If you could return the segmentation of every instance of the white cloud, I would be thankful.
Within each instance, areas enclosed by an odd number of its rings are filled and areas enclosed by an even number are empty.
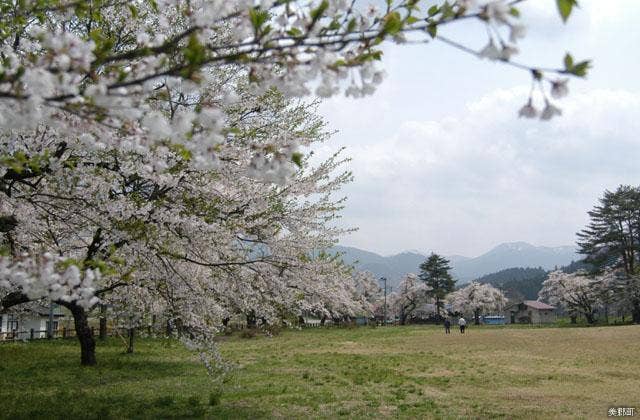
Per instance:
[[[593,59],[594,66],[587,80],[570,80],[570,96],[560,104],[565,114],[548,124],[518,119],[515,115],[528,96],[528,87],[502,89],[530,82],[529,73],[468,55],[438,43],[385,47],[383,65],[389,76],[374,96],[358,100],[335,97],[321,104],[321,113],[338,133],[333,141],[326,144],[324,155],[343,145],[354,159],[352,167],[357,181],[344,192],[349,196],[344,222],[362,228],[343,243],[387,253],[413,248],[449,253],[477,254],[502,241],[521,240],[543,245],[573,244],[575,232],[586,223],[586,211],[593,206],[604,188],[614,188],[620,183],[640,183],[638,126],[640,82],[640,58],[634,52],[640,42],[640,31],[635,30],[640,14],[639,0],[584,0],[566,25],[561,22],[553,0],[531,0],[519,4],[529,32],[521,44],[522,54],[517,57],[518,62],[547,67],[559,66],[566,51],[571,52],[576,60]],[[462,24],[444,28],[442,33],[475,49],[487,44],[483,26]]]
[[[526,99],[528,88],[520,87],[494,92],[468,104],[458,115],[437,120],[407,121],[401,124],[395,135],[380,140],[372,139],[348,148],[348,153],[354,157],[352,168],[357,180],[346,191],[350,198],[344,219],[346,224],[360,226],[360,231],[343,242],[386,253],[412,248],[450,253],[477,254],[500,242],[518,240],[550,245],[568,244],[574,241],[574,233],[584,225],[587,211],[592,207],[604,188],[614,188],[621,183],[639,183],[640,167],[636,162],[640,156],[640,119],[640,95],[624,91],[600,90],[571,95],[562,105],[564,116],[548,123],[518,119],[514,112]]]

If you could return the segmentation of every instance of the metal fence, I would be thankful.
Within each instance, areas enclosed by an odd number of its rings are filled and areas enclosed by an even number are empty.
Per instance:
[[[33,329],[27,330],[14,330],[7,332],[0,332],[0,343],[5,342],[26,341],[52,338],[53,339],[59,339],[76,338],[76,332],[74,328],[69,328],[63,327],[52,331],[52,336],[48,337],[48,330],[37,330]],[[127,327],[107,327],[107,336],[126,336],[131,328]],[[91,327],[92,335],[96,338],[99,334],[99,328]],[[150,328],[143,327],[138,327],[133,329],[145,331]]]

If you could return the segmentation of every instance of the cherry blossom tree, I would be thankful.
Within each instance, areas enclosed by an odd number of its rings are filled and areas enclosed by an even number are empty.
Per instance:
[[[581,314],[586,318],[589,324],[595,323],[595,311],[599,303],[598,287],[603,279],[587,275],[587,273],[581,271],[570,274],[568,274],[558,270],[550,273],[547,279],[543,283],[542,288],[539,293],[539,299],[545,300],[554,305],[562,307],[568,311],[572,318],[572,322],[575,322],[575,317]]]
[[[383,297],[384,294],[375,276],[370,271],[357,271],[353,277],[355,289],[354,301],[360,304],[364,313],[368,317],[372,317],[376,311],[376,307]]]
[[[480,324],[480,316],[484,313],[498,312],[502,310],[506,304],[507,300],[502,292],[491,285],[486,283],[479,283],[474,281],[466,286],[455,291],[446,296],[446,300],[451,307],[451,311],[464,314],[470,313],[473,314],[476,326]]]
[[[594,285],[595,292],[597,296],[599,307],[604,312],[605,322],[609,323],[609,313],[613,310],[624,313],[630,311],[633,315],[634,305],[640,295],[639,280],[637,277],[630,277],[621,269],[614,269],[608,268],[595,274],[596,281]]]
[[[150,101],[166,92],[158,86],[185,83],[191,92],[197,91],[208,78],[210,70],[232,67],[246,76],[256,90],[263,91],[275,86],[288,96],[302,96],[312,93],[324,97],[343,91],[357,97],[372,93],[384,74],[375,64],[382,58],[381,44],[386,40],[397,43],[441,41],[459,50],[516,67],[528,73],[545,106],[541,113],[534,105],[532,96],[520,112],[520,116],[549,119],[561,112],[549,99],[544,82],[553,98],[567,95],[567,80],[562,75],[584,77],[590,61],[577,62],[567,54],[561,67],[550,69],[515,62],[511,59],[518,51],[517,44],[527,33],[519,19],[518,0],[474,1],[462,0],[433,5],[419,0],[388,0],[383,8],[361,6],[357,1],[223,0],[163,0],[124,2],[113,0],[76,1],[41,0],[4,2],[0,22],[0,102],[4,126],[21,129],[40,124],[61,125],[71,133],[75,130],[57,116],[62,113],[89,119],[132,134],[140,121],[153,136],[147,138],[137,133],[137,146],[148,148],[160,138],[185,136],[195,116],[185,116],[181,123],[172,125],[150,107]],[[440,27],[474,21],[482,22],[487,28],[488,44],[477,52],[440,34]],[[207,163],[210,159],[216,130],[222,120],[220,107],[208,105],[196,110],[210,132],[188,142]],[[577,0],[556,0],[561,16],[566,21]]]
[[[232,313],[243,313],[250,319],[274,319],[285,311],[325,310],[332,315],[357,311],[350,274],[336,258],[309,256],[330,246],[343,231],[330,226],[343,204],[332,197],[351,176],[340,153],[313,167],[307,158],[310,146],[327,138],[320,121],[309,113],[308,105],[291,99],[313,94],[324,98],[340,92],[357,97],[372,93],[383,78],[381,44],[439,40],[462,50],[528,71],[546,106],[540,114],[530,98],[520,115],[548,119],[560,112],[547,98],[565,96],[568,87],[560,75],[585,76],[589,61],[575,62],[569,54],[557,70],[515,63],[516,44],[526,33],[518,21],[517,1],[461,1],[422,8],[417,0],[388,1],[383,9],[357,7],[356,2],[328,1],[169,0],[124,2],[115,0],[70,1],[42,0],[0,2],[0,231],[2,238],[0,265],[0,310],[43,299],[64,305],[73,313],[83,365],[95,364],[95,344],[87,320],[92,309],[107,302],[124,310],[167,314],[182,339],[197,348],[210,349],[218,326]],[[481,51],[473,51],[439,34],[440,26],[479,20],[489,29],[489,44]],[[566,20],[576,1],[558,0],[559,10]]]
[[[7,308],[37,299],[49,299],[67,307],[75,318],[83,364],[95,364],[95,345],[87,320],[89,311],[100,301],[141,312],[145,302],[154,301],[153,313],[170,317],[180,335],[194,343],[209,344],[223,319],[240,312],[251,318],[275,320],[283,311],[326,310],[330,302],[332,316],[357,311],[350,271],[336,258],[325,255],[311,256],[315,250],[329,248],[344,230],[329,226],[342,207],[343,200],[332,197],[351,176],[349,172],[338,172],[345,162],[338,153],[315,166],[300,151],[299,166],[287,160],[271,165],[281,157],[274,151],[259,180],[254,177],[256,152],[267,143],[286,142],[289,137],[305,148],[327,138],[322,121],[313,115],[314,104],[292,103],[274,89],[256,97],[248,93],[224,113],[237,146],[222,148],[217,169],[201,168],[183,147],[158,147],[153,155],[135,149],[92,149],[80,138],[61,137],[55,130],[38,129],[28,137],[6,136],[3,140],[15,159],[40,153],[41,164],[19,172],[9,167],[1,178],[3,189],[2,214],[11,214],[11,221],[3,231],[8,253],[1,259],[2,307]],[[153,158],[162,153],[164,167]],[[177,108],[173,116],[178,120],[181,110]]]
[[[414,274],[407,274],[401,281],[396,292],[392,293],[388,298],[390,302],[390,306],[394,308],[399,317],[400,325],[406,325],[407,319],[411,318],[419,307],[432,301],[428,295],[430,289],[428,285],[422,281]]]

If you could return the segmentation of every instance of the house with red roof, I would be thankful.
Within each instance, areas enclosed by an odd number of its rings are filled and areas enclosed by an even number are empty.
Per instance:
[[[556,318],[555,311],[556,308],[543,302],[530,300],[524,300],[505,307],[504,312],[505,321],[508,325],[509,323],[518,324],[537,324],[550,323],[554,322]]]

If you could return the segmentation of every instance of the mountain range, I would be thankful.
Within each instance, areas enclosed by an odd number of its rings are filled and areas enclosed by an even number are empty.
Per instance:
[[[474,258],[457,255],[446,256],[452,267],[452,275],[462,284],[491,273],[514,267],[540,267],[546,270],[567,265],[582,258],[577,254],[574,246],[547,247],[543,246],[535,246],[525,242],[514,242],[500,244],[484,254]],[[370,271],[378,277],[385,277],[389,280],[389,284],[395,287],[406,273],[418,273],[420,265],[428,256],[416,251],[408,251],[389,256],[385,256],[353,247],[335,246],[333,250],[342,253],[342,258],[345,263],[354,265],[357,269]]]

